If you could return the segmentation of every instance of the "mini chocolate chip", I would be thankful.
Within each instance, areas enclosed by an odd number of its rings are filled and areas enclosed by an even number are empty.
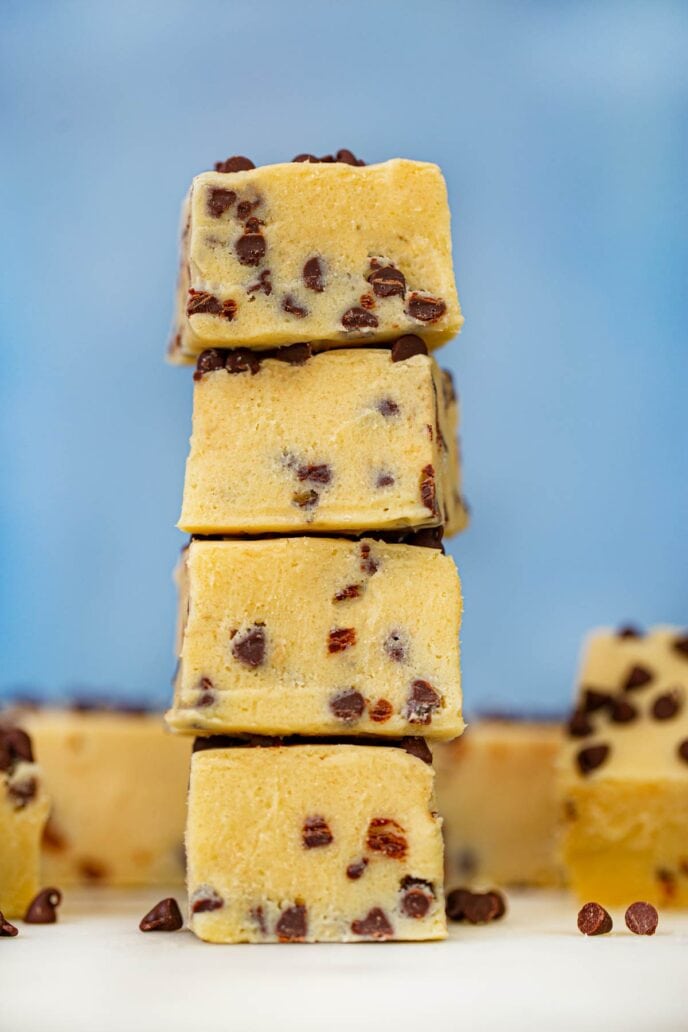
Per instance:
[[[329,653],[332,654],[342,652],[356,644],[356,632],[355,628],[334,628],[329,631],[327,647]]]
[[[108,869],[101,861],[90,858],[81,858],[78,864],[79,875],[87,882],[97,882],[106,879],[108,873]]]
[[[351,150],[344,148],[337,151],[335,158],[335,161],[339,163],[344,163],[355,166],[365,166],[366,162],[361,159],[356,158]]]
[[[408,845],[404,830],[397,822],[390,818],[375,818],[370,821],[366,841],[367,846],[370,851],[380,853],[392,859],[401,860],[406,856]]]
[[[139,927],[142,932],[159,931],[175,931],[181,929],[183,925],[183,918],[175,898],[170,897],[162,900],[158,903],[141,919]]]
[[[258,266],[265,257],[267,246],[265,239],[261,231],[259,221],[255,218],[249,218],[245,224],[244,232],[235,243],[235,252],[240,264],[253,267]]]
[[[361,920],[354,920],[351,925],[352,932],[357,935],[378,940],[384,940],[390,938],[393,934],[393,929],[384,911],[378,907],[370,909],[366,917]]]
[[[379,489],[395,485],[395,479],[393,475],[387,472],[380,472],[376,479],[376,487]]]
[[[372,721],[378,723],[383,723],[391,718],[393,711],[393,706],[388,700],[381,698],[376,701],[374,705],[369,708],[369,716]]]
[[[577,919],[577,925],[580,932],[587,936],[595,936],[609,933],[612,929],[613,925],[612,919],[608,912],[599,904],[595,902],[588,902],[580,909]]]
[[[327,464],[312,464],[299,466],[296,472],[297,479],[302,482],[305,481],[323,484],[329,484],[332,479],[332,472],[331,467]]]
[[[251,668],[255,669],[264,663],[266,650],[266,636],[263,623],[257,623],[239,637],[234,637],[231,651],[236,660]]]
[[[307,817],[304,822],[302,832],[302,840],[304,848],[309,849],[327,846],[333,842],[333,835],[325,818],[319,815]]]
[[[506,912],[503,897],[496,890],[483,893],[477,893],[471,892],[464,901],[464,917],[470,924],[484,924],[500,918]]]
[[[303,509],[309,509],[315,507],[319,501],[319,493],[313,489],[312,490],[306,491],[295,492],[292,497],[293,504]]]
[[[379,566],[378,560],[372,555],[371,547],[366,543],[362,543],[360,547],[360,558],[361,556],[360,567],[361,571],[371,576],[378,570]]]
[[[628,928],[633,934],[640,935],[654,935],[658,925],[658,914],[656,908],[649,903],[642,901],[637,901],[630,905],[625,913],[625,922]]]
[[[681,710],[683,701],[681,693],[677,688],[663,694],[656,698],[652,707],[652,714],[655,719],[660,720],[667,720],[672,718],[678,714]]]
[[[582,775],[587,775],[605,763],[608,758],[612,748],[606,744],[593,745],[582,749],[577,753],[576,760],[579,769]]]
[[[403,878],[400,884],[400,889],[402,893],[402,897],[400,906],[403,913],[410,918],[419,919],[424,918],[436,897],[433,882],[408,875]]]
[[[391,398],[385,397],[376,401],[376,409],[386,418],[390,418],[399,414],[400,410],[399,405]]]
[[[29,777],[10,782],[7,789],[8,794],[13,801],[15,809],[22,809],[36,796],[38,789],[38,783],[36,777]]]
[[[196,708],[204,708],[214,704],[217,698],[212,680],[207,676],[201,678],[197,687],[200,694],[196,702]]]
[[[376,303],[374,298],[371,294],[367,293],[363,293],[359,298],[359,303],[364,309],[368,310],[372,310],[376,307]]]
[[[257,281],[253,284],[247,287],[247,294],[254,294],[258,292],[263,292],[267,296],[271,295],[272,291],[271,271],[268,269],[262,271]]]
[[[634,665],[629,672],[622,685],[623,689],[628,691],[638,689],[644,687],[654,679],[653,673],[645,667],[638,665]]]
[[[622,625],[617,631],[617,637],[621,639],[636,639],[642,637],[643,633],[640,629],[633,625]]]
[[[261,198],[257,198],[252,201],[244,199],[237,205],[237,217],[242,221],[247,220],[253,210],[259,206],[261,202]]]
[[[299,343],[295,344],[278,347],[272,356],[277,360],[286,362],[291,365],[298,366],[304,365],[312,356],[311,346],[306,343]]]
[[[383,648],[388,657],[395,662],[403,663],[407,661],[408,657],[408,646],[404,636],[399,630],[395,630],[389,633],[383,644]]]
[[[409,299],[407,307],[407,313],[414,319],[427,323],[435,322],[441,318],[446,311],[446,305],[444,300],[420,294],[416,292],[412,292]]]
[[[250,912],[250,917],[258,927],[263,936],[267,934],[267,925],[263,906],[259,904],[259,906],[252,908]]]
[[[250,350],[246,348],[237,348],[228,350],[225,355],[225,368],[228,373],[233,375],[248,372],[255,376],[261,369],[261,362],[260,357]]]
[[[688,739],[683,739],[679,744],[677,748],[677,752],[680,759],[687,763],[688,763]]]
[[[224,369],[226,356],[224,351],[215,348],[205,350],[199,355],[194,373],[194,380],[198,381],[207,373],[213,372]]]
[[[346,311],[342,317],[342,325],[348,330],[353,330],[369,328],[375,328],[379,325],[377,317],[372,313],[361,307],[355,306]]]
[[[20,728],[12,727],[0,728],[0,771],[12,771],[19,761],[33,763],[33,755],[31,741],[27,733]]]
[[[361,595],[363,586],[358,583],[352,583],[336,592],[333,598],[333,602],[337,603],[348,600],[357,598]]]
[[[404,715],[409,723],[428,725],[432,722],[432,714],[441,706],[441,697],[428,681],[417,679],[412,682],[405,706]]]
[[[189,298],[186,311],[189,317],[194,315],[201,314],[221,315],[223,311],[222,304],[218,298],[208,292],[195,290],[193,288],[189,290]]]
[[[364,857],[357,861],[353,862],[346,867],[346,876],[351,880],[356,880],[360,879],[369,863],[368,859]]]
[[[5,918],[3,913],[0,911],[0,937],[13,937],[18,935],[18,929]]]
[[[229,173],[251,170],[256,167],[254,163],[246,157],[237,155],[220,162],[215,163],[214,168],[216,172]]]
[[[445,911],[449,920],[457,922],[465,920],[465,910],[466,904],[472,895],[472,893],[468,888],[461,887],[450,890],[446,896]]]
[[[361,716],[365,708],[365,699],[361,693],[353,689],[343,691],[334,696],[330,700],[329,705],[330,709],[337,718],[348,723],[358,720]]]
[[[428,351],[427,346],[421,338],[413,334],[406,334],[396,340],[393,345],[391,351],[391,359],[394,363],[407,360],[417,355],[427,355]]]
[[[420,493],[423,504],[432,514],[437,514],[437,505],[435,479],[435,473],[433,465],[428,463],[421,471],[420,484]]]
[[[567,729],[569,736],[574,737],[585,737],[593,733],[593,727],[586,712],[579,709],[574,712],[568,722]]]
[[[219,218],[235,203],[237,196],[234,191],[221,188],[212,188],[208,191],[207,200],[207,208],[210,215],[215,218]]]
[[[57,923],[57,910],[62,900],[62,895],[59,889],[52,887],[41,890],[34,898],[27,909],[24,918],[24,922],[32,924],[46,924]]]
[[[612,722],[623,724],[632,722],[637,719],[639,710],[624,698],[618,698],[612,699],[610,713]]]
[[[410,736],[404,736],[400,741],[400,745],[407,753],[432,766],[432,753],[425,739],[420,737]]]
[[[293,315],[298,318],[304,318],[309,314],[308,309],[298,304],[292,295],[286,295],[282,301],[282,309],[287,313]]]
[[[392,265],[386,266],[379,266],[373,269],[367,277],[368,282],[370,283],[376,296],[384,298],[394,296],[404,296],[406,289],[406,283],[404,275]]]
[[[315,292],[322,292],[324,289],[324,279],[326,268],[324,263],[321,258],[314,256],[307,260],[304,265],[302,274],[305,286],[309,289]]]
[[[583,695],[582,707],[585,713],[596,712],[609,706],[612,698],[611,694],[606,691],[593,688],[584,688]]]
[[[684,658],[688,658],[688,633],[675,639],[673,643],[673,649],[683,656]]]
[[[307,933],[307,911],[305,905],[297,903],[283,911],[276,925],[275,930],[280,942],[284,942],[303,941]]]
[[[190,900],[190,909],[193,914],[208,912],[220,909],[225,905],[222,898],[216,890],[207,885],[203,885],[194,891]]]

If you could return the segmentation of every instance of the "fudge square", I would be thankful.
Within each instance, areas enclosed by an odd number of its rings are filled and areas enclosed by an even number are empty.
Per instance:
[[[432,766],[399,746],[328,743],[216,748],[217,739],[198,739],[203,748],[192,755],[186,839],[190,927],[199,938],[211,942],[332,942],[441,939],[446,936],[442,879],[443,852],[440,819],[434,810]]]
[[[436,548],[364,539],[357,541],[313,536],[250,540],[192,541],[183,553],[178,573],[179,589],[178,665],[174,707],[167,716],[172,728],[207,733],[241,733],[326,735],[348,733],[391,736],[416,735],[448,739],[462,732],[459,662],[460,584],[454,561]]]
[[[193,534],[289,533],[335,531],[350,532],[444,525],[448,534],[462,528],[466,517],[460,494],[456,449],[448,447],[457,413],[449,382],[419,340],[413,337],[409,353],[407,348],[324,351],[309,357],[308,349],[285,349],[286,355],[263,359],[251,352],[209,352],[200,358],[194,392],[193,430],[186,470],[180,528]]]
[[[29,904],[40,888],[40,851],[42,834],[48,815],[49,801],[44,788],[40,770],[34,761],[31,739],[23,729],[4,722],[0,726],[0,910],[6,918],[22,918]]]
[[[170,352],[172,359],[183,363],[209,347],[245,346],[259,349],[300,341],[346,345],[386,341],[405,333],[422,332],[432,348],[454,336],[462,325],[452,266],[449,210],[444,180],[437,165],[398,159],[370,166],[356,166],[343,163],[285,163],[231,172],[205,172],[194,179],[183,213],[182,259],[175,326]]]
[[[563,856],[573,888],[581,898],[598,900],[604,905],[626,905],[637,898],[665,906],[688,906],[688,632],[664,625],[644,633],[631,627],[616,633],[605,629],[591,635],[584,652],[577,703],[562,751],[560,771],[563,819]]]

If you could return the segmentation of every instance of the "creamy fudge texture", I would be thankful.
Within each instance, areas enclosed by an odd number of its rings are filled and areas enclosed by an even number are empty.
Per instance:
[[[40,853],[41,839],[49,808],[49,801],[43,786],[41,771],[34,761],[32,742],[25,730],[8,723],[0,725],[0,910],[6,918],[22,918],[29,904],[40,888]]]
[[[450,532],[460,529],[466,520],[461,501],[455,451],[450,450],[456,401],[433,358],[418,352],[405,359],[400,349],[335,350],[308,356],[307,349],[294,360],[274,357],[263,360],[248,353],[207,353],[196,374],[191,449],[187,460],[180,528],[193,534],[286,533],[340,531],[345,532],[445,525]]]
[[[422,332],[432,348],[457,334],[463,322],[455,287],[451,252],[450,217],[444,180],[436,164],[397,159],[380,164],[360,167],[342,163],[285,163],[233,172],[206,172],[195,178],[183,210],[182,261],[171,355],[176,362],[188,361],[207,348],[242,346],[259,349],[300,341],[346,346],[391,340],[405,333]]]
[[[364,539],[357,541],[333,538],[295,537],[258,540],[192,541],[182,554],[178,575],[180,591],[178,650],[179,660],[174,704],[167,721],[178,730],[196,729],[198,733],[328,734],[349,733],[394,736],[413,734],[439,738],[454,737],[462,731],[459,666],[460,584],[453,560],[434,548]]]
[[[34,740],[52,802],[50,816],[43,839],[44,882],[62,887],[77,883],[127,885],[181,882],[184,877],[183,841],[185,818],[185,801],[191,745],[187,739],[167,734],[160,714],[38,709],[22,713],[22,721]]]
[[[212,748],[194,752],[192,759],[187,830],[188,884],[191,928],[198,937],[210,942],[342,942],[391,939],[404,940],[440,939],[446,936],[442,879],[441,821],[434,811],[432,767],[398,747],[322,743],[265,747]]]
[[[556,788],[555,767],[562,738],[561,725],[552,721],[482,718],[470,723],[462,739],[433,746],[438,808],[444,819],[446,885],[448,889],[469,885],[515,884],[545,886],[561,884],[562,876],[556,853],[559,808]]]
[[[639,898],[663,906],[688,906],[688,632],[674,627],[658,627],[644,633],[633,628],[592,633],[584,650],[576,708],[571,718],[559,761],[559,772],[563,829],[563,856],[573,888],[581,898],[597,900],[604,905],[625,905]]]

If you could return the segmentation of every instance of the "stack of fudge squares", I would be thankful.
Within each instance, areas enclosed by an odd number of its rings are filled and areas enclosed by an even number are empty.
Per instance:
[[[214,942],[287,942],[439,939],[446,936],[441,820],[435,808],[430,740],[449,740],[463,732],[459,670],[460,582],[441,539],[462,529],[467,519],[459,484],[456,399],[451,379],[428,353],[460,331],[462,320],[452,268],[449,210],[443,176],[434,164],[399,159],[367,166],[347,150],[332,157],[301,155],[291,162],[256,168],[247,158],[232,158],[194,179],[183,213],[182,266],[172,360],[195,364],[193,426],[179,527],[192,536],[178,568],[180,606],[174,703],[166,718],[172,730],[196,737],[191,764],[186,836],[190,927],[201,939]]]

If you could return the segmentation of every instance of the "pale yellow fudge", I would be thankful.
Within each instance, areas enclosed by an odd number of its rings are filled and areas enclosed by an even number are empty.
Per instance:
[[[423,735],[434,738],[452,738],[462,731],[459,664],[460,584],[454,561],[434,548],[364,539],[292,537],[254,540],[192,541],[182,554],[178,575],[180,594],[177,671],[174,706],[167,720],[177,730],[193,729],[198,733],[239,733],[331,735],[345,732],[381,736]]]
[[[298,362],[273,357],[262,360],[251,353],[208,352],[199,364],[194,393],[193,431],[186,471],[180,528],[194,534],[237,534],[323,532],[355,532],[445,525],[449,534],[465,525],[465,511],[461,501],[455,446],[450,450],[456,411],[447,382],[434,360],[425,354],[384,349],[332,350],[312,355],[298,353]]]
[[[569,723],[566,740],[561,751],[559,772],[563,829],[562,852],[572,886],[581,899],[593,899],[604,905],[627,905],[638,898],[663,906],[688,906],[688,635],[684,629],[664,626],[643,633],[628,627],[617,633],[606,629],[593,633],[586,643],[581,669],[577,705]]]
[[[27,908],[41,886],[40,869],[40,856],[41,840],[50,805],[44,786],[41,770],[34,761],[31,739],[25,730],[6,722],[0,725],[0,910],[5,918],[23,918]]]
[[[301,341],[344,346],[388,341],[403,334],[421,332],[432,348],[458,333],[463,322],[455,287],[451,253],[450,216],[444,180],[436,164],[397,159],[370,166],[330,163],[292,162],[228,172],[206,172],[195,178],[182,212],[182,260],[170,357],[177,362],[189,361],[208,347],[247,347],[261,349]]]
[[[444,821],[446,887],[450,889],[461,886],[523,885],[550,886],[562,884],[562,876],[556,850],[559,807],[556,789],[555,765],[562,738],[561,724],[552,721],[502,718],[493,717],[471,721],[463,736],[452,743],[441,743],[433,747],[438,807]]]
[[[127,885],[181,882],[184,877],[183,841],[185,817],[185,800],[191,748],[190,740],[166,733],[161,714],[41,708],[22,712],[21,720],[34,740],[52,802],[50,817],[43,840],[44,882],[62,887],[77,883]]]
[[[396,746],[321,743],[256,747],[205,748],[192,756],[186,843],[188,862],[189,924],[198,937],[210,942],[348,942],[391,939],[402,940],[443,939],[446,935],[442,873],[441,821],[434,810],[432,766]],[[216,739],[198,740],[213,746]]]

